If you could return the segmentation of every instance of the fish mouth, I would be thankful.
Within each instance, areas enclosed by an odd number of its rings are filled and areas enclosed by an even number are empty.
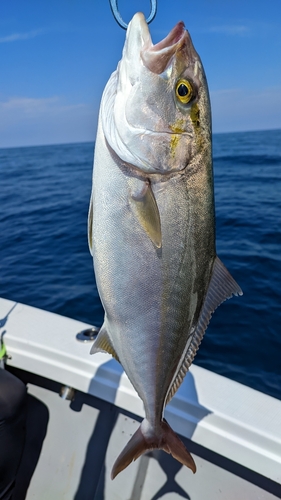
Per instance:
[[[131,22],[132,24],[132,31],[135,29],[139,30],[142,43],[140,54],[144,66],[152,72],[159,74],[163,73],[169,64],[175,53],[186,45],[190,39],[188,34],[182,21],[178,22],[168,35],[161,41],[154,45],[152,41],[149,29],[144,16],[142,13],[136,13]]]
[[[185,26],[182,20],[176,24],[176,25],[166,37],[155,45],[154,46],[150,37],[150,46],[148,50],[160,53],[160,52],[164,52],[171,49],[178,44],[178,43],[183,37],[185,33]],[[150,32],[149,35],[150,36]]]

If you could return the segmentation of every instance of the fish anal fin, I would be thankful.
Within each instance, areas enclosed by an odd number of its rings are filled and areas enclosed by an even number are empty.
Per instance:
[[[117,354],[113,346],[113,344],[110,338],[106,329],[102,327],[98,334],[97,338],[94,342],[90,352],[90,354],[94,354],[98,352],[106,352],[110,354],[118,361],[119,361],[118,355]]]
[[[116,460],[112,469],[111,478],[113,479],[133,461],[140,457],[145,452],[152,449],[161,449],[170,454],[181,463],[191,469],[195,474],[196,470],[196,466],[192,457],[180,439],[165,420],[161,421],[158,431],[158,434],[155,434],[148,421],[144,419],[140,426],[129,441]]]
[[[161,225],[159,211],[150,183],[136,179],[130,179],[129,184],[131,193],[130,198],[130,203],[132,210],[140,225],[152,242],[157,248],[161,248],[162,244]]]
[[[213,313],[220,304],[234,295],[242,295],[243,293],[241,289],[224,265],[218,257],[216,257],[214,262],[210,281],[204,301],[202,306],[197,324],[188,340],[188,345],[182,361],[181,359],[177,373],[167,393],[166,404],[169,402],[180,386],[190,366],[193,361]]]

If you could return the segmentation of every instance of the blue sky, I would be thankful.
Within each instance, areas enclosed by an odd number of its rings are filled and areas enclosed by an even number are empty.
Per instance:
[[[125,33],[114,20],[107,0],[0,0],[0,147],[91,141],[95,138],[97,118],[101,94],[107,80],[121,56]],[[202,59],[207,76],[211,96],[214,132],[224,132],[281,128],[281,0],[270,0],[158,0],[157,16],[150,26],[152,38],[155,43],[166,36],[171,29],[179,20],[183,20],[192,37],[195,46]],[[148,15],[150,8],[149,0],[119,0],[119,8],[124,18],[127,22],[137,10]]]

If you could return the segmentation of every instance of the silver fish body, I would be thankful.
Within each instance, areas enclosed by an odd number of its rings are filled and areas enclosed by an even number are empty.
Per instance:
[[[182,443],[163,418],[164,408],[181,383],[196,353],[213,311],[224,299],[243,293],[216,255],[211,133],[211,117],[208,90],[202,63],[182,22],[178,23],[166,39],[153,46],[143,14],[137,13],[129,25],[122,59],[106,86],[102,99],[95,150],[92,196],[89,213],[89,244],[93,256],[97,286],[105,311],[104,322],[91,352],[107,351],[119,360],[144,404],[146,417],[116,461],[112,473],[113,478],[130,463],[148,449],[161,447],[195,472],[196,468],[193,459]]]

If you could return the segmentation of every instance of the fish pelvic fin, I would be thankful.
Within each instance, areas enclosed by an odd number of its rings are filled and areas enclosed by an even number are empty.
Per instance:
[[[191,455],[185,447],[183,443],[165,420],[162,420],[160,424],[160,432],[156,435],[153,430],[148,421],[144,419],[140,426],[129,441],[116,460],[113,466],[111,474],[111,479],[113,479],[133,461],[140,457],[144,452],[154,449],[161,449],[170,454],[181,463],[189,468],[195,473],[196,471],[196,465]]]
[[[90,354],[94,354],[98,352],[106,352],[110,354],[118,361],[119,361],[118,355],[117,354],[115,350],[111,339],[107,331],[104,327],[102,327],[98,334],[97,338],[94,342],[90,352]]]
[[[213,266],[212,273],[208,289],[200,313],[198,321],[193,333],[190,335],[193,337],[188,339],[189,345],[182,361],[177,371],[177,374],[169,389],[166,400],[166,405],[171,400],[181,384],[189,368],[193,361],[204,335],[210,321],[213,313],[221,303],[233,296],[244,295],[240,287],[236,282],[227,269],[218,257],[216,257]]]

